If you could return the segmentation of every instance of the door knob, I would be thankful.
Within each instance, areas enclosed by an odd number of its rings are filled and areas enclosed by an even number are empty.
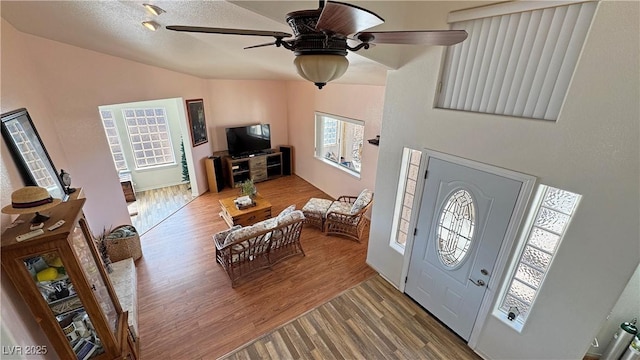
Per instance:
[[[481,279],[476,281],[470,278],[468,279],[475,285],[481,287],[485,285],[485,282],[482,280]]]

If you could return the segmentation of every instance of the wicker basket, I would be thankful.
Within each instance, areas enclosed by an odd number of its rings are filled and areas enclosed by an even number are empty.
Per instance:
[[[112,233],[121,228],[126,227],[130,227],[135,231],[133,235],[126,237],[114,238],[107,236],[105,239],[106,248],[111,262],[116,262],[130,257],[137,261],[142,255],[142,253],[139,235],[131,225],[122,225],[115,228]]]

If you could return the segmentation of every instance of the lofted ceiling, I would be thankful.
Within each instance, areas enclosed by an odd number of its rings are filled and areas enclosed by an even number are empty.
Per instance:
[[[317,1],[106,1],[4,1],[0,2],[0,16],[22,32],[91,50],[203,78],[300,80],[293,64],[294,55],[290,51],[272,46],[244,50],[246,47],[274,40],[262,37],[174,32],[163,28],[168,25],[184,25],[292,32],[285,22],[285,15],[290,11],[318,8]],[[447,29],[446,16],[448,11],[480,4],[478,2],[432,1],[355,1],[350,3],[371,10],[385,19],[385,23],[373,29],[382,31],[397,30]],[[430,47],[405,45],[377,45],[370,49],[348,54],[350,65],[345,75],[335,82],[384,85],[387,70],[398,68],[423,51],[429,51]],[[143,6],[143,2],[159,6],[167,12],[158,16],[150,15]],[[162,27],[153,33],[140,24],[146,20],[156,20]]]

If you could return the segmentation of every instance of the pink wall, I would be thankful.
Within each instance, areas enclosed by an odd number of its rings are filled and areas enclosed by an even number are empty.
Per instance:
[[[286,83],[281,81],[235,80],[209,80],[208,86],[209,94],[209,100],[204,104],[207,108],[209,133],[214,151],[227,150],[225,128],[229,127],[260,123],[270,124],[272,147],[287,144],[288,133],[287,126],[287,108]]]
[[[72,174],[75,185],[83,187],[88,201],[83,209],[94,232],[130,222],[124,199],[108,147],[97,109],[101,105],[179,97],[190,98],[205,98],[206,82],[197,78],[122,59],[24,34],[19,34],[26,45],[28,58],[33,59],[32,71],[39,80],[41,90],[47,97],[51,105],[49,114],[59,135],[68,163],[65,168]],[[193,149],[198,187],[206,190],[206,179],[202,159],[210,153],[205,145]]]
[[[380,133],[385,88],[381,86],[336,84],[331,83],[319,91],[313,84],[306,82],[288,82],[289,134],[289,143],[295,147],[295,173],[334,198],[343,195],[357,194],[364,188],[374,189],[379,147],[366,143],[363,148],[361,178],[357,178],[314,158],[315,111],[327,113],[364,121],[365,125],[365,139],[371,139]]]
[[[19,33],[9,26],[2,19],[2,31],[1,35],[2,49],[1,57],[2,75],[2,81],[1,85],[2,99],[0,109],[2,113],[22,107],[28,108],[30,113],[43,141],[52,145],[47,147],[51,157],[59,160],[65,166],[66,159],[60,145],[55,128],[49,117],[49,104],[46,98],[38,89],[38,79],[31,70],[32,66],[30,59],[26,54],[25,44],[19,38]],[[0,271],[1,283],[0,297],[2,325],[12,334],[13,345],[23,346],[34,345],[44,345],[51,349],[51,345],[33,317],[24,314],[29,314],[28,308],[20,298],[15,288],[8,280],[5,271]],[[3,205],[11,202],[10,197],[12,191],[23,186],[22,180],[12,160],[4,140],[1,149],[1,200]],[[9,225],[13,218],[3,214],[1,226],[3,230]],[[32,358],[54,359],[55,355],[51,354],[45,357],[36,356]]]
[[[47,144],[47,149],[51,157],[56,160],[57,167],[67,169],[68,164],[57,134],[55,125],[50,116],[51,104],[45,93],[40,90],[40,79],[33,71],[34,64],[32,59],[28,54],[28,50],[21,38],[21,34],[2,19],[2,31],[1,36],[2,50],[1,54],[2,68],[2,80],[1,84],[2,100],[0,104],[0,112],[3,113],[23,107],[28,109],[43,142]],[[23,186],[22,180],[5,144],[1,147],[2,163],[2,204],[10,204],[10,195],[12,191]],[[3,229],[12,221],[11,216],[1,215]]]
[[[73,186],[82,187],[88,199],[84,210],[92,230],[97,233],[103,229],[130,222],[123,194],[110,155],[98,113],[98,105],[173,97],[194,98],[206,98],[206,81],[201,79],[93,52],[21,33],[2,19],[2,44],[1,83],[2,99],[0,111],[5,112],[24,106],[28,109],[57,169],[63,168],[73,175]],[[34,345],[47,344],[46,339],[13,288],[3,275],[1,291],[2,307],[2,323],[15,339],[15,345]],[[1,165],[1,197],[3,206],[9,203],[13,191],[24,185],[3,141]],[[198,181],[204,192],[207,187],[203,159],[212,152],[206,145],[193,149]],[[2,231],[12,222],[11,216],[2,214]]]
[[[344,193],[356,193],[365,187],[373,189],[378,148],[365,143],[363,158],[363,172],[360,180],[327,166],[313,158],[314,110],[365,120],[365,138],[371,138],[380,133],[384,88],[377,86],[359,86],[331,84],[321,91],[304,82],[255,81],[247,80],[206,80],[90,51],[18,32],[2,19],[1,87],[2,97],[0,111],[5,112],[22,107],[27,107],[57,169],[63,168],[73,175],[73,185],[84,189],[87,199],[84,210],[93,232],[130,222],[117,175],[114,170],[98,112],[99,105],[182,97],[184,99],[203,98],[210,139],[208,143],[192,149],[198,186],[202,193],[207,189],[203,160],[214,151],[226,149],[225,127],[259,122],[272,124],[272,146],[287,144],[295,146],[295,172],[334,197]],[[3,275],[1,291],[2,307],[2,325],[9,329],[17,345],[46,344],[46,339],[20,300],[14,288],[8,284]],[[5,145],[1,145],[1,206],[10,203],[10,193],[24,185]],[[0,216],[3,231],[13,218],[4,214]]]

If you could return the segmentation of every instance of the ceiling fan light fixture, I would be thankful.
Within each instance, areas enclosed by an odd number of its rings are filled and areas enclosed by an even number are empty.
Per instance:
[[[141,23],[144,27],[152,31],[156,31],[160,26],[157,22],[153,21],[145,21]]]
[[[146,3],[145,3],[141,5],[143,5],[147,11],[156,16],[158,16],[161,14],[167,12],[158,6]]]
[[[297,69],[298,74],[305,79],[311,81],[320,89],[327,83],[340,77],[345,73],[349,65],[349,63],[346,57],[342,55],[326,54],[309,54],[307,55],[300,55],[296,56],[294,63]]]

